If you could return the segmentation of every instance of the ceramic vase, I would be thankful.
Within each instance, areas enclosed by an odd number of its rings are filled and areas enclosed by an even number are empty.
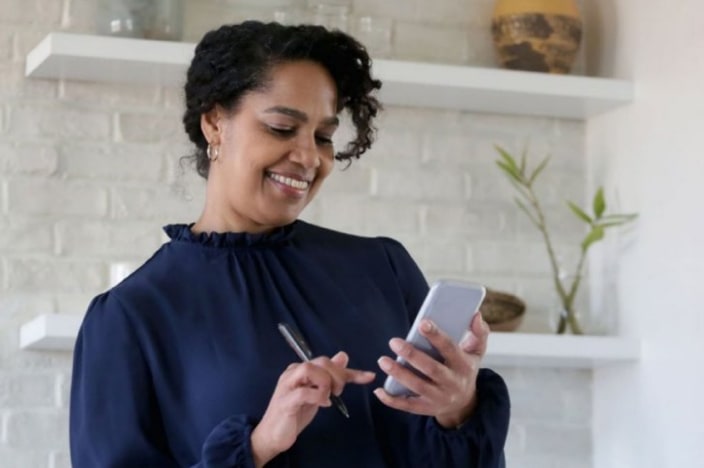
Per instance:
[[[505,68],[520,70],[566,74],[570,71],[580,46],[582,35],[582,19],[575,0],[496,0],[492,23],[492,33],[494,42],[500,61]]]

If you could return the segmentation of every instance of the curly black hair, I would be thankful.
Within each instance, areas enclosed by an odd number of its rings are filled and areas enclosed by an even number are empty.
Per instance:
[[[349,142],[344,150],[336,153],[335,159],[350,162],[371,147],[376,130],[372,121],[382,107],[373,92],[381,88],[381,82],[371,76],[371,60],[364,46],[350,36],[340,31],[330,31],[321,26],[308,25],[286,26],[276,23],[264,23],[256,21],[247,21],[239,24],[225,25],[207,33],[198,44],[187,74],[187,81],[185,85],[185,110],[183,121],[186,132],[196,147],[196,152],[190,157],[195,160],[197,172],[206,179],[209,171],[209,160],[206,154],[207,142],[201,130],[201,115],[208,112],[218,105],[230,110],[235,110],[244,93],[265,88],[272,67],[281,63],[299,60],[308,60],[318,63],[328,71],[336,84],[338,96],[337,111],[348,110],[356,130],[356,138]]]

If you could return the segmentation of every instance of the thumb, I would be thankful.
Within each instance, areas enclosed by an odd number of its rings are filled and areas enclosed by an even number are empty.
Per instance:
[[[476,313],[470,325],[469,333],[466,334],[462,340],[460,345],[464,352],[472,354],[476,354],[481,356],[486,352],[487,340],[489,333],[489,327],[483,319],[480,313]]]

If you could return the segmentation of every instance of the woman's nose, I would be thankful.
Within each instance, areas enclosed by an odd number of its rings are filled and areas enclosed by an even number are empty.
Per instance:
[[[291,160],[298,163],[302,166],[308,168],[317,168],[321,163],[318,149],[315,143],[314,137],[312,141],[298,141],[290,156]]]

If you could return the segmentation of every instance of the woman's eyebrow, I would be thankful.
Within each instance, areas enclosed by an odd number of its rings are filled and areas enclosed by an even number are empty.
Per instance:
[[[277,113],[285,115],[293,118],[303,123],[308,122],[309,119],[306,113],[296,109],[284,106],[275,106],[265,110],[264,113]],[[330,125],[339,126],[339,118],[336,116],[332,116],[322,120],[325,125]]]

